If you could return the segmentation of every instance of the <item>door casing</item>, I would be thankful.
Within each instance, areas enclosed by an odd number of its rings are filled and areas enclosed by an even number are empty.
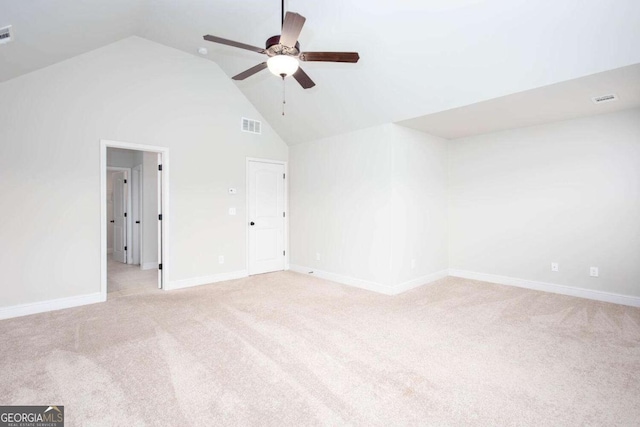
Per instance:
[[[106,220],[107,216],[106,191],[107,148],[117,148],[158,153],[162,161],[162,184],[159,198],[163,220],[159,222],[162,236],[158,243],[161,256],[159,260],[163,265],[158,276],[164,290],[170,289],[170,284],[168,280],[171,265],[168,256],[170,245],[170,194],[169,189],[170,175],[169,148],[165,147],[110,140],[100,140],[100,174],[101,196],[101,269],[100,286],[101,300],[106,302],[107,296],[107,233]]]

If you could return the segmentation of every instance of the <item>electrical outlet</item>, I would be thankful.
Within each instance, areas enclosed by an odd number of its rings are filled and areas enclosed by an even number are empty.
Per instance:
[[[415,259],[411,259],[411,269],[415,269],[416,265],[416,261]]]
[[[319,261],[321,260],[321,256],[320,253],[316,253],[316,260]]]
[[[220,264],[224,264],[224,257],[223,255],[219,255],[218,259],[219,263]]]
[[[560,271],[559,270],[559,264],[557,263],[551,263],[551,271],[556,272]]]
[[[593,277],[599,277],[599,268],[597,267],[590,267],[590,276]]]

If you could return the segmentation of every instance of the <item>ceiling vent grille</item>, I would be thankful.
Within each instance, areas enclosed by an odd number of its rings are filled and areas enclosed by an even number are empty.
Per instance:
[[[12,33],[12,26],[6,26],[8,27],[1,28],[0,31],[0,44],[4,44],[9,42],[13,40]]]
[[[260,121],[248,119],[243,117],[241,123],[241,129],[243,132],[247,132],[257,134],[261,134],[261,123]]]
[[[618,99],[617,95],[615,94],[606,94],[608,95],[597,96],[592,98],[592,101],[596,104],[604,103],[608,102],[617,101]]]

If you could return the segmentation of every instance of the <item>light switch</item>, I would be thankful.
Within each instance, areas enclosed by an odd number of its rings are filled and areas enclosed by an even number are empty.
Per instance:
[[[228,211],[229,215],[236,215],[236,208],[234,207],[230,207]]]

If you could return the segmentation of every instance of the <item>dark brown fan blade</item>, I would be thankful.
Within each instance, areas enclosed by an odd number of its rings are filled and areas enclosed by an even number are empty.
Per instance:
[[[303,52],[299,54],[299,59],[303,61],[311,61],[334,62],[357,63],[359,59],[359,54],[356,52]]]
[[[307,74],[299,67],[297,71],[293,74],[293,76],[304,89],[308,89],[313,87],[316,85],[315,84]]]
[[[306,20],[306,18],[296,13],[287,12],[285,16],[280,39],[280,44],[290,47],[295,47],[297,41],[303,26]]]
[[[208,41],[222,44],[252,51],[259,53],[265,53],[265,49],[253,46],[238,42],[210,35],[206,35],[202,37]]]
[[[264,62],[262,63],[257,65],[243,72],[236,75],[236,76],[232,77],[233,80],[243,80],[253,75],[266,68],[267,68],[267,64],[268,63]]]

